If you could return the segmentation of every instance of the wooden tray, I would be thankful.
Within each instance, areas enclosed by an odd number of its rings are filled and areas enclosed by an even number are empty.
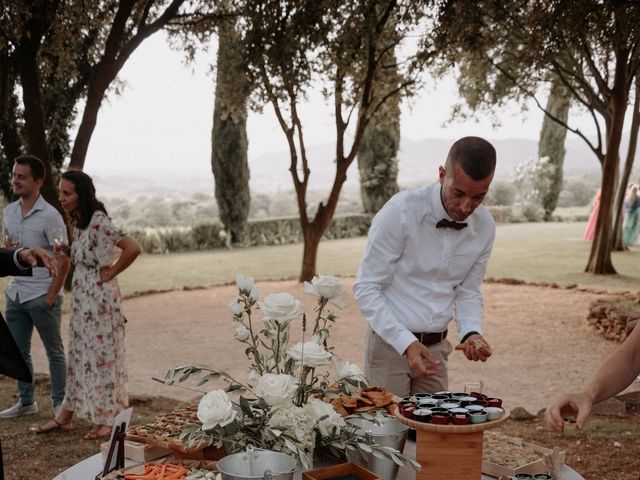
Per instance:
[[[496,420],[476,424],[462,425],[455,425],[451,424],[445,425],[440,425],[429,423],[415,421],[407,418],[401,415],[396,405],[392,405],[390,408],[392,413],[398,420],[414,429],[437,433],[460,433],[458,434],[479,432],[495,428],[506,420],[510,416],[510,411],[505,409],[502,417]]]
[[[217,448],[214,446],[208,446],[201,448],[190,448],[181,442],[174,442],[166,440],[161,440],[140,436],[127,434],[126,440],[129,440],[171,450],[176,453],[178,457],[186,459],[207,460],[218,460],[226,456],[226,450],[223,448]]]

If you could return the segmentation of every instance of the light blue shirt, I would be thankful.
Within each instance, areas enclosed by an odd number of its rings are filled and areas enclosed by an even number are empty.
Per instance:
[[[65,243],[68,243],[66,228],[61,214],[40,195],[29,212],[23,216],[21,209],[21,200],[14,201],[4,208],[3,231],[18,239],[18,247],[41,247],[52,253],[53,242],[53,229],[62,229],[62,233]],[[6,294],[14,301],[25,302],[40,297],[48,292],[52,280],[47,269],[43,267],[34,267],[31,276],[13,277],[6,289]]]
[[[436,223],[443,218],[451,220],[444,208],[440,197],[441,185],[437,183],[426,187],[402,191],[390,199],[374,218],[368,236],[368,242],[354,286],[355,299],[373,330],[401,355],[416,338],[412,332],[443,332],[454,314],[460,339],[472,330],[482,334],[483,304],[480,288],[495,239],[495,222],[486,207],[480,206],[465,221],[469,225],[461,230],[446,228],[436,229]]]

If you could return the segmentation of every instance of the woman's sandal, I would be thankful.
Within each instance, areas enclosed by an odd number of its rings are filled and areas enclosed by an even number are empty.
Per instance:
[[[58,431],[65,432],[71,430],[72,426],[70,421],[66,423],[61,423],[56,420],[57,419],[53,419],[42,425],[37,425],[30,428],[30,430],[35,432],[37,434],[42,434],[54,432]]]

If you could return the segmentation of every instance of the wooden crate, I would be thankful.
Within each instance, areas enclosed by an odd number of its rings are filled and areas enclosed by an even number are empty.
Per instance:
[[[147,443],[141,443],[129,440],[125,440],[125,458],[142,463],[143,463],[172,454],[172,450],[153,445],[145,444]],[[104,460],[106,459],[110,442],[106,442],[101,445],[101,452]]]
[[[303,472],[302,479],[305,480],[330,480],[336,477],[349,475],[353,475],[359,480],[383,480],[370,471],[359,465],[352,463],[344,463],[341,464],[314,470],[305,472]]]
[[[521,466],[513,468],[497,464],[484,460],[482,462],[482,473],[495,477],[506,476],[514,476],[518,473],[525,473],[533,475],[538,474],[547,473],[547,469],[544,460],[544,454],[549,454],[552,450],[538,445],[522,442],[522,445],[531,449],[540,454],[540,458],[537,460]],[[565,456],[565,452],[560,452],[559,461],[564,464]]]

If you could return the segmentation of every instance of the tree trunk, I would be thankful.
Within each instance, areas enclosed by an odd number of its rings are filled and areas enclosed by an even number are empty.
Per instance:
[[[18,129],[18,123],[16,115],[19,101],[15,94],[16,72],[7,51],[1,51],[0,56],[0,150],[2,154],[0,158],[0,188],[5,198],[8,200],[12,197],[11,176],[13,160],[22,153],[22,141]]]
[[[545,114],[540,135],[538,150],[538,158],[547,157],[555,169],[547,191],[543,192],[541,198],[545,221],[550,221],[557,204],[558,198],[562,189],[563,177],[563,165],[565,154],[565,144],[567,129],[562,125]],[[546,109],[551,114],[563,122],[567,123],[571,102],[571,95],[560,79],[556,78],[552,82]]]
[[[616,180],[622,131],[627,101],[624,88],[614,88],[612,93],[613,99],[612,106],[613,110],[612,119],[607,137],[607,150],[604,157],[601,188],[601,201],[596,226],[595,234],[588,262],[585,271],[594,274],[613,274],[617,273],[612,263],[611,254],[613,237],[611,220],[616,186]]]
[[[399,93],[394,95],[385,102],[371,118],[364,132],[358,150],[358,166],[360,178],[360,191],[364,213],[375,214],[399,189],[397,181],[398,169],[397,156],[400,140],[400,105],[401,97]],[[394,66],[380,69],[378,76],[375,80],[373,88],[382,91],[389,91],[391,86],[398,83],[398,75],[395,55],[391,51],[383,56],[385,64]]]
[[[303,228],[303,233],[304,243],[303,252],[302,267],[299,279],[300,282],[311,281],[316,274],[316,268],[317,254],[319,246],[324,231],[312,223]]]
[[[39,40],[29,38],[16,51],[17,60],[23,95],[25,130],[28,153],[36,156],[44,163],[46,175],[41,191],[42,197],[60,211],[62,210],[58,200],[57,188],[52,173],[50,158],[50,151],[47,141],[44,117],[43,99],[40,84],[40,78],[37,60],[39,45]]]
[[[240,48],[241,39],[233,23],[223,22],[219,28],[219,41],[217,61],[217,72],[212,134],[212,148],[211,165],[215,183],[215,195],[219,210],[220,219],[224,225],[232,244],[244,242],[250,207],[249,169],[247,151],[248,144],[246,126],[246,104],[250,91],[246,77],[242,52]]]
[[[638,135],[640,128],[640,78],[636,76],[635,83],[635,94],[633,111],[627,155],[621,177],[616,196],[614,213],[613,244],[614,251],[621,251],[626,250],[623,241],[622,229],[623,217],[623,207],[624,199],[634,163],[637,146]]]

